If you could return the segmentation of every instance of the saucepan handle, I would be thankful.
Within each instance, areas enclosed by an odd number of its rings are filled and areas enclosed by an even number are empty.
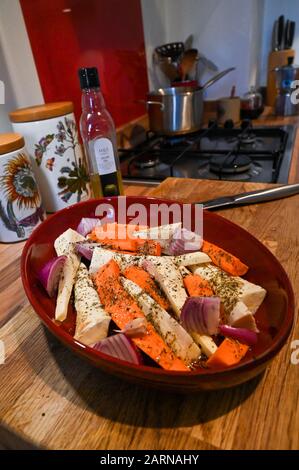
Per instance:
[[[156,101],[147,100],[146,103],[148,108],[149,105],[159,105],[161,109],[161,111],[164,111],[165,107],[164,103]]]

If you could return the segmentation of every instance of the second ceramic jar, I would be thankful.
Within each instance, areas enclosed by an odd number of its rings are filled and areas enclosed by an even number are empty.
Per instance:
[[[73,104],[69,102],[58,102],[19,109],[10,113],[10,117],[14,131],[24,136],[27,149],[31,157],[33,169],[41,191],[44,206],[47,212],[54,212],[67,206],[85,199],[89,197],[88,171],[78,139],[78,134],[73,109]]]
[[[0,242],[10,243],[25,240],[30,236],[33,230],[39,223],[43,221],[45,216],[43,208],[41,204],[41,196],[34,176],[26,149],[23,137],[15,133],[8,133],[6,134],[0,134]]]

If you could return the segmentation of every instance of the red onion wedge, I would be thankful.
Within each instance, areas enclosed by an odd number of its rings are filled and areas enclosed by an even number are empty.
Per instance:
[[[38,274],[38,278],[50,297],[53,297],[57,291],[59,282],[63,267],[67,258],[66,256],[60,256],[52,259],[45,264],[41,269]]]
[[[201,236],[184,228],[178,228],[173,235],[173,237],[167,249],[167,254],[175,256],[200,250],[203,241]]]
[[[117,334],[112,336],[108,337],[97,343],[93,347],[97,350],[107,355],[138,365],[143,364],[142,357],[137,348],[134,344],[126,335],[122,334]]]
[[[212,335],[217,334],[220,320],[220,298],[215,296],[211,297],[188,297],[182,309],[181,316],[181,321],[186,330],[190,332],[196,332],[203,335]]]
[[[256,332],[243,328],[237,328],[226,325],[220,325],[219,327],[219,331],[223,336],[227,336],[239,341],[248,345],[253,345],[257,343],[258,337]]]
[[[146,324],[147,323],[145,318],[139,317],[141,318],[136,318],[132,321],[128,322],[122,330],[114,330],[115,332],[124,334],[129,337],[132,338],[141,337],[145,335],[147,331]]]
[[[78,233],[85,237],[87,235],[90,233],[91,233],[95,226],[100,225],[100,220],[96,218],[82,218],[76,230]]]
[[[77,253],[84,257],[85,259],[90,260],[92,259],[93,252],[96,247],[98,247],[102,246],[96,243],[82,242],[77,242],[76,245],[76,249]]]

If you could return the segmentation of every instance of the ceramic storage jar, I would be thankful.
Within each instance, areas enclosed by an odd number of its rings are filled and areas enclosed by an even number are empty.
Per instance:
[[[24,135],[26,146],[31,157],[33,169],[41,191],[44,206],[47,212],[53,212],[80,201],[89,198],[88,173],[81,147],[78,140],[78,134],[73,109],[73,104],[69,102],[56,102],[16,110],[10,113],[10,118],[14,131]]]
[[[35,227],[44,219],[45,215],[41,202],[41,197],[31,165],[29,156],[25,148],[24,138],[20,134],[12,133],[0,134],[0,242],[6,242],[10,243],[27,239]]]

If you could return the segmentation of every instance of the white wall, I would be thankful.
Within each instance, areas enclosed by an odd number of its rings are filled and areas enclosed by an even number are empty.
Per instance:
[[[0,105],[0,132],[6,132],[11,130],[11,128],[7,114],[14,108],[28,106],[43,103],[44,101],[36,69],[19,1],[20,0],[0,0],[0,80],[4,81],[5,87],[5,105]]]
[[[273,25],[274,21],[281,15],[285,15],[285,19],[289,19],[297,22],[294,42],[293,47],[296,51],[295,62],[299,63],[299,4],[298,0],[265,0],[265,6],[263,22],[263,32],[262,51],[260,67],[261,67],[261,84],[266,84],[267,78],[267,69],[268,55],[271,49],[271,45]]]
[[[194,46],[217,65],[220,71],[233,65],[237,69],[207,91],[207,98],[216,98],[227,95],[230,91],[232,84],[236,85],[238,95],[246,92],[251,84],[255,84],[258,80],[258,66],[260,62],[262,21],[263,17],[264,0],[162,0],[158,1],[142,0],[142,5],[146,46],[148,55],[148,65],[152,64],[150,54],[155,46],[160,45],[162,41],[169,42],[184,40],[192,33],[194,37]],[[207,78],[211,76],[211,72],[202,78]],[[151,76],[148,77],[153,87]]]
[[[241,94],[247,90],[251,84],[265,84],[268,55],[270,50],[273,22],[281,14],[285,14],[289,19],[297,21],[297,30],[294,44],[297,54],[297,62],[299,62],[299,0],[294,0],[141,0],[148,66],[152,64],[152,52],[156,46],[168,42],[185,39],[192,33],[194,37],[194,45],[218,66],[220,70],[230,66],[236,66],[237,70],[207,91],[207,98],[215,98],[229,94],[232,83],[237,85],[237,93]],[[19,0],[0,0],[0,80],[5,81],[6,105],[0,105],[0,133],[11,129],[7,114],[11,110],[17,107],[27,106],[44,102]],[[151,87],[155,87],[153,73],[150,69],[149,76]],[[204,79],[209,76],[205,74]]]
[[[166,19],[167,15],[165,2],[161,0],[141,0],[143,25],[144,31],[146,55],[146,58],[148,66],[148,77],[150,85],[150,88],[155,88],[158,86],[154,68],[152,66],[152,56],[156,46],[167,42],[166,25]]]

